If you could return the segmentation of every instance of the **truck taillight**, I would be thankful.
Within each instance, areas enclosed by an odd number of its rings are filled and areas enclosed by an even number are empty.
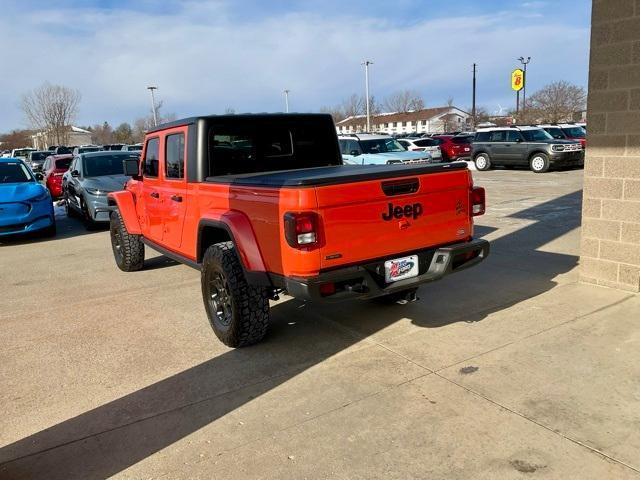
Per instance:
[[[318,232],[319,220],[317,214],[312,212],[295,213],[289,212],[284,215],[284,222],[285,236],[288,244],[294,248],[305,248],[315,246],[318,242]]]
[[[476,216],[483,215],[485,212],[485,189],[481,187],[472,187],[470,195],[471,215]]]

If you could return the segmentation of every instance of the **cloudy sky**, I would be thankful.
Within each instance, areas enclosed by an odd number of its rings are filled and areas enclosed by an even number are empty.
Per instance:
[[[452,95],[456,105],[467,109],[471,103],[471,64],[478,63],[478,103],[493,111],[511,107],[515,102],[509,83],[510,71],[517,66],[517,56],[531,56],[528,92],[559,79],[587,86],[590,0],[351,0],[196,0],[192,1],[112,0],[81,1],[77,0],[3,0],[0,15],[0,106],[0,132],[27,126],[20,109],[20,95],[46,81],[79,89],[82,95],[77,125],[88,125],[107,121],[113,125],[149,114],[148,84],[158,85],[158,96],[164,103],[164,111],[183,116],[223,112],[228,106],[239,112],[283,111],[283,89],[291,89],[290,102],[292,111],[316,111],[324,105],[334,105],[353,93],[362,93],[364,81],[362,59],[371,59],[371,89],[377,100],[399,89],[419,89],[429,106],[440,106]]]

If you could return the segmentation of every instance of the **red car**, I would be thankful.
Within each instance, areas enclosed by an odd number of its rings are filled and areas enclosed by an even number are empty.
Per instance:
[[[555,138],[558,139],[579,141],[581,144],[583,149],[586,149],[586,129],[582,126],[578,124],[568,123],[552,124],[539,125],[542,128]]]
[[[66,154],[61,155],[52,155],[47,158],[43,166],[42,172],[44,177],[44,182],[50,193],[53,198],[58,198],[62,196],[62,179],[63,175],[68,169],[74,155]]]
[[[465,159],[470,159],[471,153],[471,144],[473,140],[473,136],[463,135],[436,135],[431,138],[438,141],[442,154],[443,160],[448,161],[453,161]]]

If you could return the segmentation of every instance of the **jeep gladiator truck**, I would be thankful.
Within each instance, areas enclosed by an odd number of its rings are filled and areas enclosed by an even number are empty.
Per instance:
[[[260,341],[268,330],[269,300],[284,292],[296,298],[317,301],[381,297],[387,300],[414,300],[417,286],[482,262],[489,252],[489,243],[473,238],[473,217],[485,213],[484,189],[473,186],[471,174],[464,163],[365,166],[343,165],[334,124],[329,114],[256,114],[194,117],[164,124],[146,133],[141,159],[124,161],[125,173],[131,177],[122,191],[109,193],[111,242],[116,263],[122,271],[134,271],[143,268],[145,244],[171,258],[200,270],[203,300],[208,319],[217,337],[228,346],[239,347]]]

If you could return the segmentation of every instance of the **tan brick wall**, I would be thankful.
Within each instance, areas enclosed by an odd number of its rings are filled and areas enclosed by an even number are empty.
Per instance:
[[[638,292],[640,288],[640,0],[593,0],[590,70],[588,108],[589,135],[585,171],[580,271],[582,281]]]

